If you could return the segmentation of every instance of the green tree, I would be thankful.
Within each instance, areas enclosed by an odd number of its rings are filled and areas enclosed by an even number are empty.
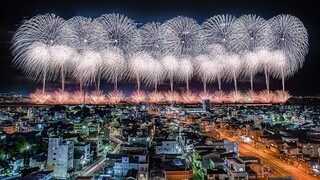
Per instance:
[[[1,148],[0,151],[0,159],[2,162],[5,158],[6,160],[6,154],[5,150]]]
[[[27,148],[29,145],[29,144],[24,137],[20,137],[22,138],[18,138],[14,145],[14,148],[15,152],[20,153],[20,154],[24,152]]]

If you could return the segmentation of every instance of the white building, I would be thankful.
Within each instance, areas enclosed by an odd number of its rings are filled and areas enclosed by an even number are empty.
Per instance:
[[[155,151],[156,149],[156,154],[180,154],[182,153],[182,149],[178,146],[178,142],[175,140],[164,140],[162,141],[158,144],[156,146]]]
[[[53,176],[58,179],[66,179],[71,175],[67,172],[73,168],[74,148],[74,142],[72,141],[65,141],[61,138],[49,138],[48,149],[47,169],[49,170],[53,170]]]
[[[122,156],[122,159],[118,161],[115,162],[113,167],[114,173],[114,175],[118,177],[122,177],[126,176],[126,175],[130,169],[134,169],[138,170],[138,180],[147,180],[148,178],[148,159],[147,155],[140,155],[136,156]]]

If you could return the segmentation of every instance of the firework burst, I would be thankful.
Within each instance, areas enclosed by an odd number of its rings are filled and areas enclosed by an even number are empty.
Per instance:
[[[281,79],[282,81],[282,90],[285,91],[285,79],[289,76],[293,75],[294,73],[297,69],[293,69],[285,54],[281,51],[277,51],[279,50],[273,52],[273,59],[274,59],[271,70],[272,76],[278,79]]]
[[[103,92],[104,91],[98,90],[94,90],[96,91],[92,91],[90,94],[90,97],[92,104],[102,104],[106,103],[106,98]]]
[[[228,50],[231,45],[232,32],[236,20],[235,16],[229,15],[216,15],[206,20],[202,25],[202,27],[205,33],[206,39],[209,45],[210,44],[217,44],[221,45]]]
[[[270,33],[268,36],[268,44],[271,50],[282,50],[292,63],[291,65],[294,66],[302,67],[304,60],[304,58],[308,52],[308,34],[306,29],[301,21],[297,17],[290,15],[286,15],[282,14],[274,17],[268,20],[270,27]]]
[[[230,101],[234,103],[237,103],[242,102],[243,98],[242,100],[243,97],[241,92],[237,91],[231,91],[228,96]]]
[[[195,103],[197,100],[197,95],[194,93],[190,91],[186,91],[181,94],[181,98],[182,102],[187,103],[185,104]]]
[[[104,72],[103,76],[110,82],[114,83],[114,90],[117,90],[117,83],[125,77],[125,73],[127,68],[127,63],[125,59],[123,54],[120,49],[112,48],[108,48],[110,49],[103,50],[101,54],[102,54],[103,63],[105,68],[104,67]]]
[[[140,91],[140,84],[143,77],[144,76],[149,73],[150,67],[151,65],[154,60],[152,56],[149,53],[145,52],[142,51],[142,52],[135,53],[129,60],[129,73],[132,79],[136,79],[137,83],[137,90]]]
[[[30,98],[33,103],[39,104],[43,104],[48,103],[49,99],[50,101],[51,95],[48,93],[44,92],[41,90],[37,89],[35,92],[30,94]]]
[[[160,61],[159,61],[156,59],[154,59],[150,64],[149,70],[147,74],[145,74],[144,78],[146,82],[147,85],[154,85],[154,91],[157,92],[158,86],[159,83],[163,81],[164,77],[164,73],[163,66]]]
[[[245,54],[244,54],[242,58],[244,62],[244,75],[250,77],[250,81],[251,91],[253,91],[253,78],[258,72],[261,67],[261,61],[259,61],[258,53],[253,52],[249,52]]]
[[[275,93],[275,101],[280,103],[284,103],[289,99],[292,97],[288,91],[277,90]]]
[[[213,62],[211,61],[210,60],[208,55],[204,54],[196,57],[196,72],[197,76],[203,83],[204,92],[207,91],[207,83],[209,83],[213,81],[212,73],[216,70]]]
[[[260,91],[258,97],[259,95],[259,98],[260,102],[264,103],[268,103],[272,102],[274,95],[274,93],[268,90],[262,90],[264,91]]]
[[[70,93],[66,91],[61,90],[63,89],[58,89],[60,90],[54,91],[52,97],[53,95],[53,100],[55,104],[64,104],[69,103],[70,97]]]
[[[138,51],[140,48],[141,41],[139,33],[135,24],[134,21],[123,15],[112,13],[114,14],[105,14],[95,19],[103,25],[103,42],[105,42],[107,47],[116,47],[116,48],[121,50],[125,54],[130,55]]]
[[[202,102],[202,100],[207,99],[209,99],[211,103],[212,101],[213,103],[213,95],[208,91],[203,91],[199,93],[199,98],[198,102]]]
[[[255,91],[250,90],[245,93],[243,98],[245,102],[250,103],[254,103],[252,102],[258,101],[258,97],[257,93],[253,92]]]
[[[228,100],[228,98],[225,92],[221,91],[215,91],[213,94],[213,102],[217,103],[221,103],[227,100]]]
[[[139,104],[139,103],[147,101],[146,100],[146,94],[142,91],[138,91],[140,90],[136,91],[131,94],[131,100],[135,103]]]
[[[158,58],[161,56],[162,42],[161,24],[156,22],[152,22],[144,25],[139,29],[139,31],[141,39],[141,44],[142,50],[147,52],[151,54],[153,57]]]
[[[174,91],[169,91],[164,93],[165,99],[167,101],[171,103],[175,102],[179,102],[180,100],[180,96],[178,92]]]
[[[179,68],[179,62],[177,58],[173,56],[169,55],[164,57],[161,60],[162,64],[164,68],[164,73],[166,77],[170,80],[170,84],[171,90],[172,92],[173,90],[174,77],[178,74],[176,73]]]
[[[226,73],[230,80],[233,79],[234,83],[235,92],[236,91],[238,91],[237,86],[237,78],[241,71],[242,66],[241,61],[239,56],[235,54],[231,54],[226,57],[227,58],[226,63],[228,67]]]
[[[235,22],[231,32],[231,40],[230,47],[231,45],[231,50],[237,53],[252,52],[257,50],[262,47],[266,47],[267,45],[267,40],[268,36],[267,35],[270,29],[266,20],[259,16],[251,14],[247,15],[244,15],[237,19]]]
[[[163,101],[164,100],[164,96],[163,93],[159,92],[152,92],[148,94],[149,100],[150,102],[154,103],[158,103]]]
[[[191,79],[193,75],[194,71],[193,60],[189,57],[183,57],[185,58],[181,58],[179,62],[179,69],[177,73],[178,74],[177,76],[179,80],[186,83],[186,91],[189,91],[189,82]]]
[[[102,58],[99,52],[92,50],[89,49],[84,51],[76,57],[80,61],[78,65],[76,66],[72,76],[81,84],[86,85],[91,85],[92,83],[96,83],[96,89],[99,90],[100,86],[100,82],[102,67]]]
[[[85,102],[85,98],[86,96],[84,91],[76,91],[71,94],[72,104],[83,104]]]
[[[204,43],[204,33],[200,25],[194,20],[186,17],[179,16],[172,19],[166,21],[161,27],[163,49],[162,52],[166,54],[170,54],[179,57],[183,55],[195,56],[199,54],[203,51]]]
[[[45,83],[47,79],[48,72],[52,66],[54,62],[52,64],[52,55],[49,50],[52,46],[65,44],[71,36],[70,31],[66,30],[67,26],[66,21],[60,17],[53,14],[46,14],[44,15],[38,15],[28,20],[22,25],[18,29],[14,35],[12,41],[12,46],[14,58],[13,62],[17,67],[22,69],[26,74],[33,75],[33,78],[37,79],[40,78],[43,80],[43,93],[45,90]],[[45,52],[40,52],[39,49],[34,51],[33,46],[36,44],[37,47],[41,46]],[[41,56],[37,58],[33,56],[38,54]],[[32,53],[28,52],[32,50]],[[32,55],[30,58],[30,53]]]
[[[125,97],[122,91],[120,90],[115,90],[113,91],[108,93],[108,96],[107,94],[109,102],[113,104],[117,104],[123,100],[125,99]]]

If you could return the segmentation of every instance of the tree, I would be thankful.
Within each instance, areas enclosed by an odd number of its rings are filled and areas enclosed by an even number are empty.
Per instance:
[[[16,152],[21,154],[22,153],[26,150],[29,145],[29,144],[24,137],[21,137],[17,139],[14,145],[14,149]]]
[[[6,153],[4,149],[2,147],[0,150],[0,160],[2,161],[6,159]]]

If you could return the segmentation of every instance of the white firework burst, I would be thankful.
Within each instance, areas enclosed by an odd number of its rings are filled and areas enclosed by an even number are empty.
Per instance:
[[[235,16],[230,15],[226,14],[228,15],[217,15],[210,18],[203,22],[202,27],[205,33],[206,39],[208,44],[217,44],[221,45],[228,50],[230,50],[229,49],[231,45],[232,31],[234,27],[234,24],[236,20]]]
[[[305,57],[308,52],[308,34],[306,29],[301,21],[295,16],[289,15],[280,14],[272,18],[268,21],[271,30],[268,36],[268,44],[271,50],[279,50],[283,51],[290,61],[292,61],[291,65],[295,65],[299,67],[302,67]]]
[[[186,91],[189,91],[189,82],[191,79],[193,75],[194,71],[194,63],[192,58],[187,56],[186,57],[182,57],[179,61],[179,70],[178,68],[177,76],[178,80],[186,83]]]
[[[142,74],[142,76],[146,84],[146,85],[150,86],[154,85],[154,90],[156,93],[158,88],[157,88],[159,83],[164,80],[164,71],[163,66],[159,60],[157,59],[150,59],[150,61],[148,65],[148,69],[146,73]]]
[[[266,47],[267,45],[268,33],[270,29],[266,20],[261,17],[257,15],[250,14],[248,15],[243,15],[235,21],[234,25],[232,29],[231,38],[231,44],[230,42],[231,47],[230,49],[237,53],[244,53],[249,51],[250,52],[254,51],[262,47]]]
[[[129,74],[131,77],[131,78],[136,80],[137,82],[137,90],[140,91],[140,84],[142,79],[148,72],[150,68],[150,66],[154,60],[152,56],[149,53],[145,52],[141,51],[143,52],[138,52],[132,55],[129,60],[128,65],[129,70]]]
[[[103,76],[110,82],[114,83],[114,90],[117,90],[117,84],[120,80],[124,79],[125,75],[126,75],[127,63],[121,50],[116,48],[110,48],[106,49],[101,52],[103,61],[103,65],[104,69],[103,72]]]
[[[163,53],[168,54],[174,55],[178,57],[182,55],[196,56],[202,52],[204,47],[205,40],[204,33],[201,27],[194,19],[186,17],[179,16],[172,19],[168,20],[161,26],[162,42],[163,46],[161,47]]]
[[[75,57],[79,60],[79,64],[75,67],[75,69],[73,73],[73,77],[79,82],[84,85],[91,85],[91,84],[96,82],[97,83],[96,88],[98,91],[100,87],[100,81],[102,62],[102,58],[99,52],[89,49],[87,49],[82,52]]]
[[[162,41],[161,24],[157,22],[152,22],[144,25],[139,29],[139,31],[141,39],[141,46],[142,50],[147,52],[151,54],[153,56],[157,58],[161,57]]]
[[[226,65],[227,67],[226,74],[229,80],[233,80],[234,84],[235,91],[238,91],[237,86],[237,78],[240,73],[242,69],[242,63],[240,58],[239,55],[235,54],[230,54],[226,56]]]
[[[179,63],[178,59],[175,56],[169,55],[165,56],[161,59],[161,62],[164,68],[164,71],[165,77],[169,79],[170,81],[171,92],[172,90],[173,92],[173,87],[174,77],[178,74],[176,73],[179,68]]]
[[[254,52],[246,52],[242,57],[242,59],[244,63],[244,70],[243,72],[245,76],[249,76],[250,78],[251,91],[253,91],[253,79],[256,74],[257,74],[261,67],[261,61],[259,60],[258,53]]]
[[[71,36],[69,31],[63,31],[63,29],[68,29],[64,26],[66,26],[66,21],[62,18],[53,14],[47,14],[43,15],[39,15],[35,16],[28,20],[18,28],[12,39],[12,52],[14,56],[13,62],[18,68],[22,68],[22,71],[36,79],[43,79],[43,91],[45,91],[45,83],[47,79],[50,79],[50,76],[48,72],[51,67],[49,67],[53,64],[49,61],[52,61],[51,55],[48,51],[52,45],[61,45],[66,43]],[[40,48],[47,49],[42,53],[38,51],[40,49],[34,50],[37,52],[36,54],[41,54],[40,58],[33,57],[30,53],[35,54],[35,52],[32,52],[34,48]],[[42,67],[42,69],[35,69],[35,67]],[[44,61],[47,61],[47,64],[43,64]],[[34,64],[35,66],[30,66],[30,64]],[[49,78],[46,76],[49,75]],[[30,60],[30,56],[32,57]]]
[[[138,51],[140,48],[141,41],[139,33],[137,29],[136,25],[133,20],[132,20],[124,15],[112,13],[114,14],[105,14],[95,19],[103,25],[103,40],[109,48],[110,47],[115,47],[123,51],[124,54],[129,55]]]

